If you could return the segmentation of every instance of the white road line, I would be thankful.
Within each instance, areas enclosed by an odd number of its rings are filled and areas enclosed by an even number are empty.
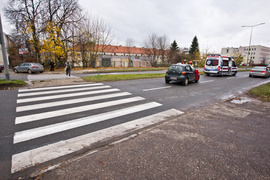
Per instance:
[[[99,86],[95,87],[91,87],[79,88],[73,89],[57,90],[50,91],[40,92],[36,92],[28,93],[18,94],[18,97],[24,97],[31,96],[44,95],[58,93],[64,93],[75,92],[80,91],[93,90],[100,89],[111,88],[111,86]]]
[[[120,91],[119,89],[114,88],[112,89],[100,90],[94,91],[90,91],[75,93],[65,94],[49,96],[38,97],[30,98],[21,99],[17,99],[17,103],[20,104],[18,103],[35,102],[45,100],[49,100],[61,98],[66,98],[79,96],[88,95],[98,94],[111,92]]]
[[[118,110],[104,113],[91,116],[73,120],[55,124],[50,125],[28,130],[17,132],[15,133],[14,138],[14,144],[44,136],[49,135],[60,132],[76,128],[84,126],[103,121],[122,116],[130,114],[149,109],[156,107],[161,106],[161,104],[152,102],[154,103],[148,103],[131,107]]]
[[[206,81],[201,81],[198,83],[204,83],[213,82],[215,80],[210,80]]]
[[[104,129],[87,134],[66,140],[51,144],[41,147],[13,155],[12,158],[12,162],[11,173],[14,173],[28,167],[34,166],[38,163],[42,163],[65,155],[78,151],[98,141],[102,141],[102,140],[125,134],[129,130],[135,130],[143,128],[156,123],[161,122],[166,120],[172,116],[177,116],[183,114],[183,112],[173,109],[146,117],[135,120]],[[148,105],[153,104],[152,102]]]
[[[30,122],[41,120],[48,118],[56,117],[80,112],[88,111],[96,109],[108,107],[116,105],[124,104],[139,101],[143,100],[146,98],[138,97],[131,97],[133,98],[128,98],[119,100],[111,101],[100,103],[82,106],[71,108],[64,109],[60,110],[53,111],[41,113],[28,115],[19,117],[16,117],[15,122],[15,124],[18,124]]]
[[[228,79],[235,79],[237,77],[231,77],[229,78],[225,78]]]
[[[33,110],[40,109],[44,108],[53,107],[64,105],[68,105],[77,103],[88,102],[96,100],[106,99],[109,98],[120,97],[124,96],[131,95],[131,93],[125,92],[119,92],[121,93],[117,93],[104,95],[89,97],[76,99],[66,100],[58,101],[54,102],[44,103],[37,104],[24,106],[19,106],[16,108],[16,112],[19,112]]]
[[[94,84],[89,84],[73,85],[65,86],[49,87],[40,88],[28,89],[20,89],[19,92],[25,92],[38,91],[42,91],[54,89],[63,89],[67,88],[82,87],[94,86],[105,85],[102,83],[92,83]]]
[[[171,88],[171,86],[167,86],[165,87],[161,87],[148,89],[144,89],[143,91],[150,91],[164,89]]]

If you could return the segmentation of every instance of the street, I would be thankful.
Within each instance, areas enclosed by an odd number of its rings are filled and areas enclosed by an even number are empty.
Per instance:
[[[1,138],[0,146],[1,159],[0,165],[1,169],[1,175],[8,178],[12,174],[19,174],[21,170],[30,171],[40,165],[45,166],[52,164],[56,164],[79,153],[82,153],[99,146],[104,142],[111,140],[118,137],[123,137],[133,131],[142,129],[174,118],[197,109],[211,105],[240,94],[245,91],[251,88],[270,81],[270,79],[256,78],[248,78],[248,72],[239,72],[235,77],[229,76],[218,77],[216,76],[201,76],[200,83],[191,83],[187,86],[183,86],[176,83],[165,84],[163,78],[127,81],[83,84],[33,89],[24,89],[8,91],[0,91],[1,100],[7,100],[1,103]],[[31,80],[41,76],[30,75]],[[82,76],[77,73],[72,76]],[[24,78],[30,78],[25,75]],[[57,75],[61,78],[63,75]]]

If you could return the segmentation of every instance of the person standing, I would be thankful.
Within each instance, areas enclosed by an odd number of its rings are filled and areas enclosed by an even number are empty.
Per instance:
[[[40,63],[44,68],[44,63],[42,59]]]
[[[51,60],[50,65],[50,71],[54,71],[54,64],[53,60]]]
[[[65,63],[66,76],[69,76],[70,79],[71,71],[71,64],[68,59]]]

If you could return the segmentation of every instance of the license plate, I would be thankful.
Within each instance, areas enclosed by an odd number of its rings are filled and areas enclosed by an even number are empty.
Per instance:
[[[175,77],[170,77],[171,80],[177,80],[177,78]]]

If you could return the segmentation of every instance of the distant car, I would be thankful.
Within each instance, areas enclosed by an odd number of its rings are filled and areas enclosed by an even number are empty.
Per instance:
[[[14,69],[13,69],[15,73],[22,72],[26,72],[30,74],[36,72],[38,72],[43,73],[44,69],[44,67],[39,63],[23,63],[18,66],[14,67]]]
[[[264,77],[266,78],[270,76],[270,72],[268,68],[266,67],[262,67],[256,66],[252,68],[249,74],[249,77],[253,77],[256,76],[260,77]]]
[[[174,81],[179,82],[186,86],[189,82],[193,82],[193,81],[197,83],[198,82],[200,78],[199,71],[193,68],[191,65],[187,64],[183,64],[177,63],[179,64],[175,64],[171,65],[166,73],[165,78],[165,82],[168,83],[171,81]]]
[[[4,70],[4,66],[2,65],[0,65],[0,73]]]

